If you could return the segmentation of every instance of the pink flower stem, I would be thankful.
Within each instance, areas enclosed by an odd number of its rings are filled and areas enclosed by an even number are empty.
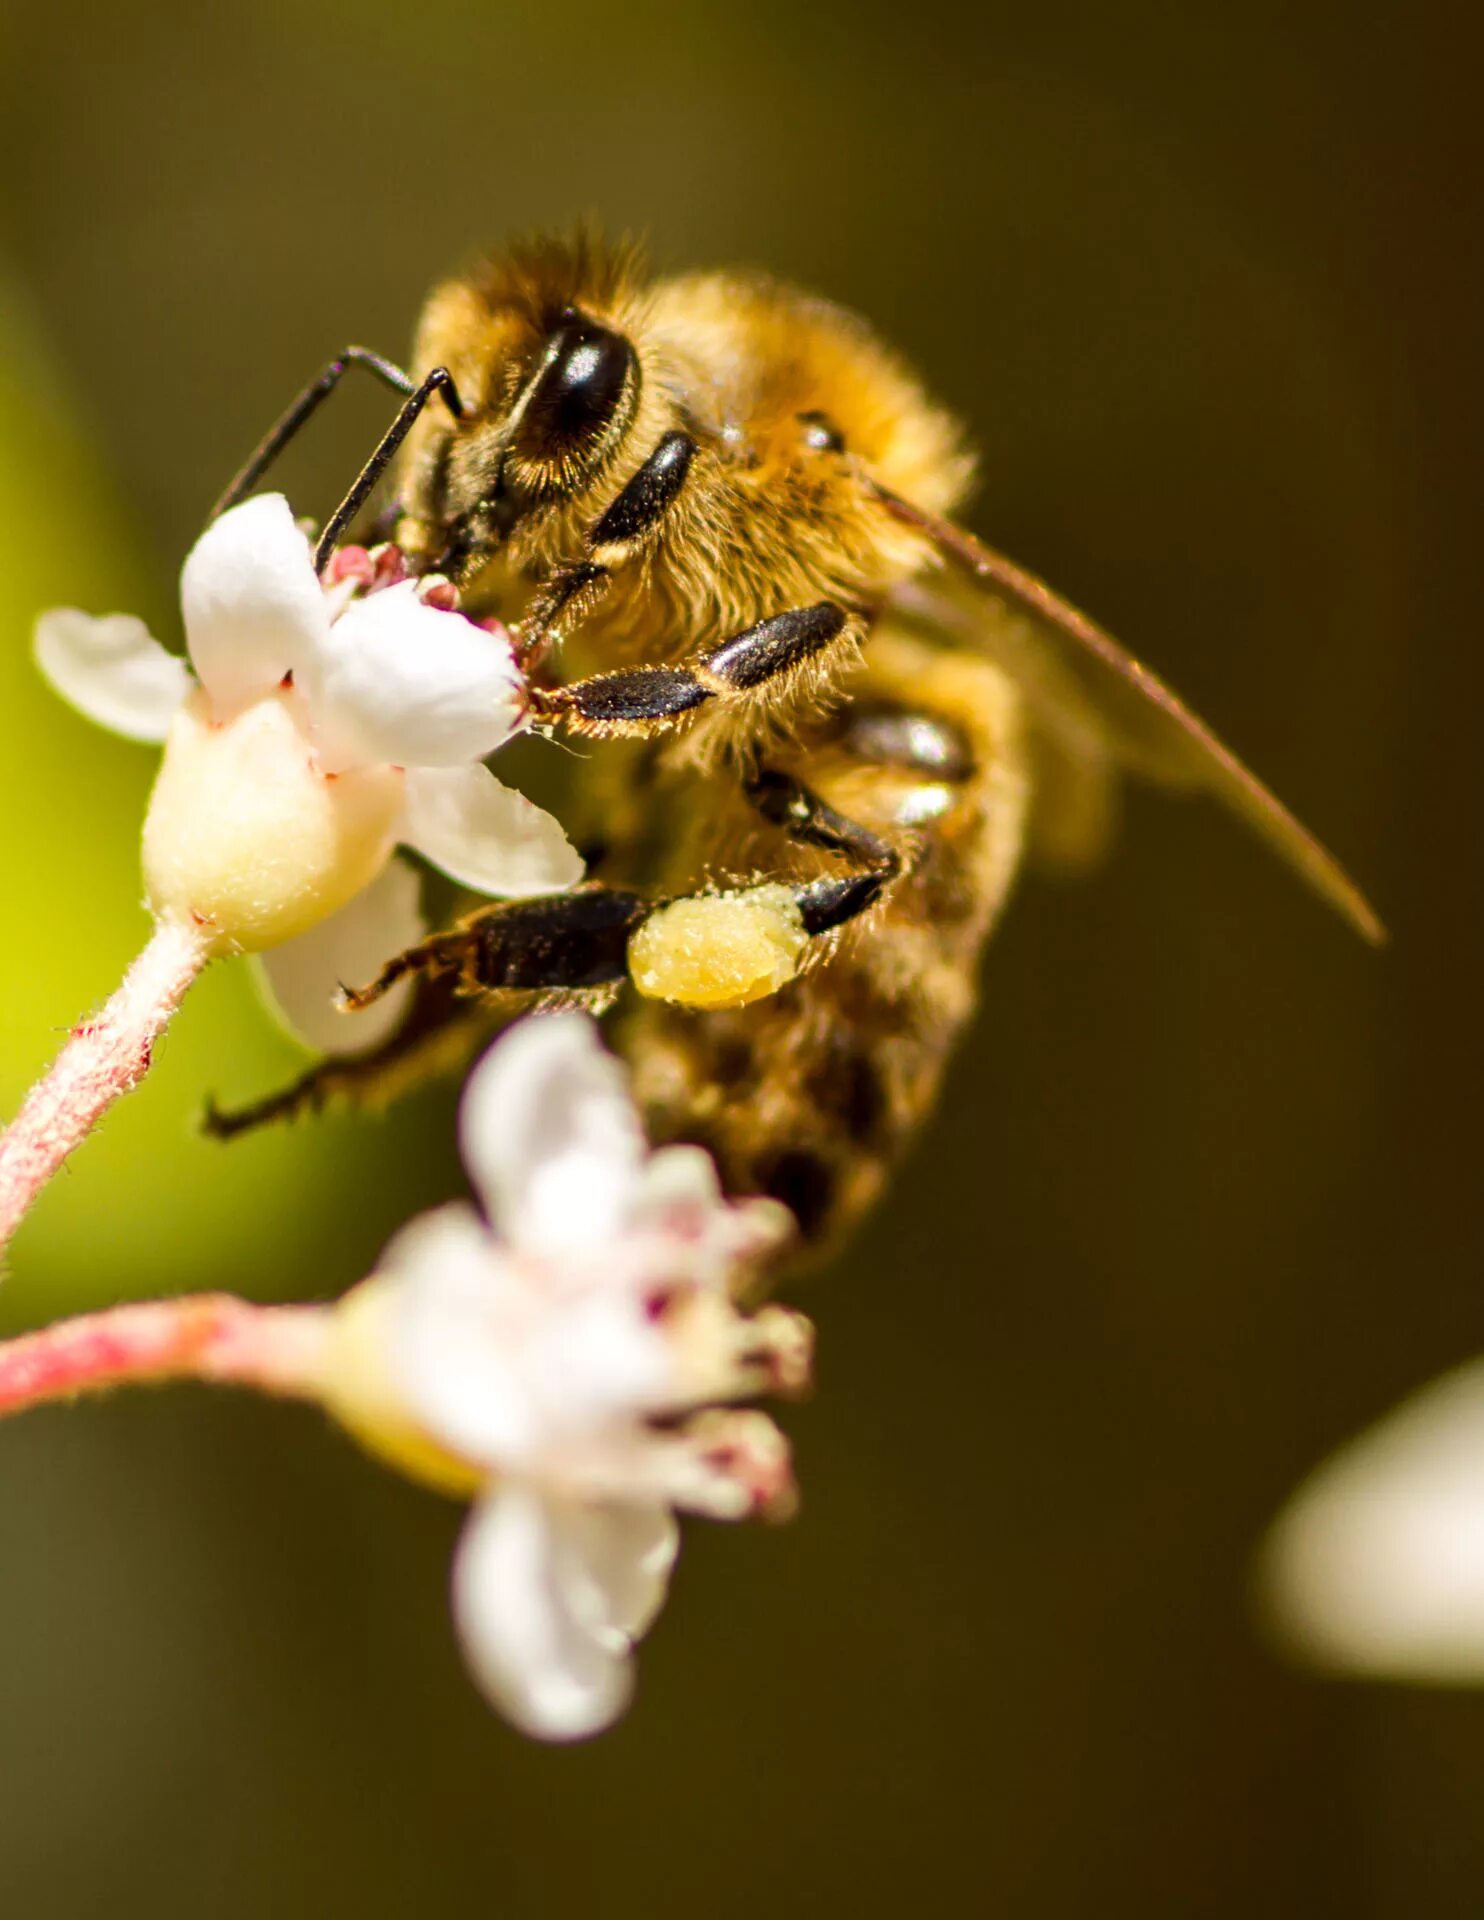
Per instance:
[[[0,1417],[40,1405],[119,1385],[187,1378],[244,1385],[281,1397],[320,1398],[328,1310],[316,1307],[259,1307],[227,1294],[206,1294],[115,1307],[61,1322],[40,1331],[0,1342]]]
[[[32,1089],[15,1120],[0,1135],[0,1247],[2,1251],[39,1193],[111,1104],[138,1084],[150,1066],[153,1045],[208,958],[204,937],[195,927],[163,920],[99,1015],[76,1026],[48,1073]]]

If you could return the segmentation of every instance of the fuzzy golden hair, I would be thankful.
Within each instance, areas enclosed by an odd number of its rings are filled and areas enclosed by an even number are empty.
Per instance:
[[[979,955],[1016,878],[1026,843],[1073,864],[1098,848],[1120,768],[1208,789],[1249,822],[1368,938],[1381,932],[1369,905],[1324,850],[1162,681],[1043,583],[954,524],[973,472],[958,425],[870,327],[846,310],[755,271],[649,277],[638,249],[578,236],[518,243],[434,289],[419,326],[409,410],[425,404],[446,368],[458,401],[422,411],[403,448],[397,539],[418,571],[450,571],[470,611],[510,623],[540,725],[586,737],[568,820],[594,854],[586,887],[533,902],[489,906],[389,963],[359,1005],[411,971],[424,975],[413,1019],[376,1057],[309,1077],[287,1105],[353,1085],[362,1098],[456,1049],[535,995],[611,1008],[655,1137],[705,1144],[731,1192],[766,1192],[790,1205],[807,1239],[826,1244],[868,1207],[934,1098],[954,1040],[976,1004]],[[736,927],[777,935],[758,951],[791,955],[776,977],[741,967]]]
[[[580,555],[584,534],[666,431],[683,427],[699,444],[689,481],[660,541],[584,621],[578,649],[563,667],[591,671],[630,660],[671,661],[791,606],[831,597],[864,614],[925,562],[922,538],[891,520],[858,483],[860,466],[939,513],[961,502],[973,469],[957,425],[865,323],[844,309],[755,272],[718,272],[647,281],[633,245],[607,249],[586,237],[520,244],[436,289],[425,307],[414,350],[417,369],[447,365],[471,414],[458,425],[429,410],[413,432],[404,469],[401,544],[434,564],[450,512],[476,498],[502,418],[547,333],[573,307],[628,337],[638,359],[640,396],[626,430],[574,487],[523,514],[482,586],[501,611],[519,610],[524,586]],[[824,418],[844,441],[841,453],[810,445],[804,423]]]

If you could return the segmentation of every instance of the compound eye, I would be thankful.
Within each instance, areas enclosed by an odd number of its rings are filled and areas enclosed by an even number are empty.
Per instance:
[[[553,340],[551,356],[538,381],[520,429],[520,439],[531,457],[549,459],[568,454],[595,440],[610,426],[637,366],[633,348],[624,336],[575,313],[567,319]]]

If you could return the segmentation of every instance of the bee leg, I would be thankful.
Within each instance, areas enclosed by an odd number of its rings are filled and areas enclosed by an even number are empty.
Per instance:
[[[452,930],[436,933],[392,958],[369,984],[345,991],[343,1005],[352,1012],[367,1007],[408,976],[453,981],[462,993],[594,991],[615,988],[630,977],[631,940],[645,922],[669,909],[684,908],[692,895],[678,900],[654,899],[596,883],[565,892],[482,908]],[[845,818],[791,777],[765,769],[748,784],[748,796],[766,819],[782,827],[792,840],[842,857],[848,870],[791,886],[799,927],[809,937],[834,931],[867,910],[902,868],[902,854],[871,831]],[[780,886],[769,883],[753,894],[777,895]],[[710,906],[718,897],[709,892],[692,897]]]
[[[460,1068],[477,1049],[493,1025],[489,1008],[456,996],[454,983],[447,979],[421,983],[405,1018],[389,1039],[363,1054],[322,1059],[292,1083],[241,1107],[223,1109],[210,1100],[200,1123],[206,1135],[225,1141],[268,1124],[318,1112],[330,1105],[380,1109],[420,1085]]]
[[[263,438],[214,505],[208,518],[213,521],[248,495],[274,461],[319,408],[351,366],[361,366],[407,400],[418,393],[418,383],[400,367],[365,348],[353,345],[344,348],[298,395]],[[440,391],[455,417],[461,417],[462,409],[447,369],[437,369],[435,391]]]
[[[550,691],[532,690],[537,714],[562,721],[571,730],[588,736],[640,736],[664,730],[685,715],[713,701],[752,692],[800,666],[842,637],[849,629],[849,617],[843,607],[827,601],[777,614],[718,645],[686,667],[636,667],[596,675]]]
[[[536,897],[479,910],[454,930],[436,934],[392,959],[368,986],[344,993],[344,1005],[353,1011],[368,1006],[405,976],[452,977],[463,992],[584,990],[611,987],[626,978],[628,939],[658,903],[598,884],[560,894]]]
[[[835,930],[868,909],[902,869],[902,854],[872,831],[838,813],[791,776],[764,768],[747,782],[747,796],[764,818],[785,830],[791,840],[842,856],[852,870],[796,885],[794,891],[805,931],[813,936]]]
[[[666,434],[584,536],[584,559],[561,570],[544,590],[519,628],[518,638],[522,663],[528,665],[542,654],[556,625],[577,622],[606,589],[615,568],[635,558],[658,528],[686,482],[697,444],[690,434],[676,429]]]
[[[794,843],[823,851],[843,861],[843,871],[794,881],[759,876],[747,885],[705,890],[657,905],[629,939],[628,975],[641,996],[698,1012],[731,1010],[770,998],[795,981],[813,963],[828,957],[835,943],[829,937],[871,908],[902,869],[904,852],[834,810],[799,782],[780,772],[760,771],[744,790],[765,819],[782,829]]]

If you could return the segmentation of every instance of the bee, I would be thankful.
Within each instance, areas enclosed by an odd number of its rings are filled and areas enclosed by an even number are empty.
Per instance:
[[[956,524],[973,470],[959,426],[862,320],[757,272],[713,272],[650,280],[634,250],[581,238],[520,245],[435,289],[421,315],[410,375],[353,348],[298,397],[222,502],[244,493],[348,365],[359,359],[406,394],[403,410],[319,544],[322,562],[395,459],[395,540],[417,570],[452,578],[468,611],[505,619],[529,677],[538,726],[584,744],[574,798],[592,847],[588,881],[567,894],[484,907],[389,962],[349,1003],[361,1007],[410,974],[419,990],[401,1033],[360,1059],[323,1063],[291,1090],[217,1125],[222,1131],[336,1096],[374,1099],[456,1056],[521,1007],[577,998],[607,1009],[654,1138],[707,1147],[729,1193],[773,1195],[791,1208],[807,1245],[832,1246],[868,1209],[935,1099],[953,1045],[974,1011],[979,960],[1029,847],[1083,859],[1100,843],[1112,784],[1122,771],[1212,792],[1247,821],[1368,940],[1381,938],[1375,913],[1330,856],[1161,680],[1048,587]]]

